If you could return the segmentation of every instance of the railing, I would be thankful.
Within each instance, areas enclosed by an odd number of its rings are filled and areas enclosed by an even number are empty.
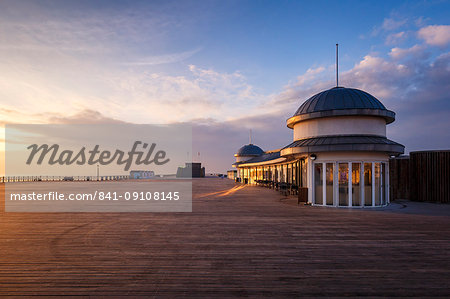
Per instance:
[[[290,194],[293,195],[298,194],[298,189],[299,189],[297,185],[283,182],[276,182],[269,180],[256,180],[256,185],[274,189],[281,192],[282,193],[286,196]]]
[[[0,183],[15,182],[46,182],[69,181],[112,181],[125,180],[130,179],[129,175],[112,175],[108,176],[51,176],[4,176],[0,177]]]

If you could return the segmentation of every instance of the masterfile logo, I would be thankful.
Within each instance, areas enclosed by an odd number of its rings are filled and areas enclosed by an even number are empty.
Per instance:
[[[123,170],[128,171],[134,160],[136,165],[149,165],[153,163],[156,165],[163,165],[169,162],[169,158],[166,159],[166,151],[162,150],[157,150],[155,154],[156,143],[149,144],[141,141],[136,141],[129,152],[125,152],[120,150],[116,150],[113,152],[106,150],[100,151],[100,145],[95,145],[93,149],[86,151],[86,147],[82,147],[77,153],[72,150],[64,150],[60,151],[60,146],[56,144],[50,146],[47,144],[43,144],[39,146],[36,144],[32,144],[26,148],[30,150],[30,154],[25,164],[31,165],[36,154],[40,154],[36,160],[36,164],[41,165],[44,161],[45,158],[47,158],[46,162],[50,165],[58,164],[61,165],[69,165],[73,164],[82,165],[86,164],[90,165],[94,165],[98,164],[103,165],[107,165],[115,162],[119,165],[125,164]],[[137,147],[142,146],[142,149],[147,151],[144,159],[144,151],[139,151]]]
[[[101,125],[7,125],[5,132],[5,183],[5,210],[25,212],[79,212],[83,211],[104,212],[188,212],[192,210],[192,181],[188,178],[181,179],[176,177],[178,168],[186,163],[186,153],[192,152],[192,128],[186,125],[160,125],[105,124]],[[153,175],[140,180],[129,174],[133,172],[152,173]]]

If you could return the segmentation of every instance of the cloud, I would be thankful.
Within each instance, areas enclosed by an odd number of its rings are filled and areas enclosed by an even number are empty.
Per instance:
[[[416,150],[433,149],[450,149],[450,80],[450,51],[436,56],[429,53],[430,49],[426,44],[417,44],[409,48],[404,49],[397,47],[392,48],[388,55],[367,54],[349,70],[341,72],[340,77],[341,86],[363,89],[378,98],[387,108],[396,112],[396,121],[387,127],[388,137],[405,145],[407,152]],[[293,113],[303,102],[311,96],[334,85],[334,66],[330,65],[321,72],[319,76],[313,74],[320,72],[308,71],[298,77],[296,82],[287,85],[281,93],[275,97],[278,105],[282,105],[289,113]]]
[[[35,123],[59,121],[58,115],[71,115],[85,111],[99,111],[107,118],[137,123],[167,123],[202,118],[206,115],[217,120],[227,120],[246,115],[260,114],[270,110],[264,103],[268,101],[268,97],[255,91],[253,87],[239,71],[226,73],[191,65],[185,68],[188,72],[180,76],[148,71],[139,67],[125,69],[109,68],[102,69],[94,65],[78,65],[78,69],[52,67],[48,70],[42,71],[34,64],[22,63],[6,64],[0,73],[0,96],[3,100],[0,105],[3,122],[30,122]]]
[[[22,2],[10,1],[2,6],[0,22],[1,50],[20,50],[20,52],[42,52],[72,55],[93,55],[105,59],[109,58],[116,59],[119,52],[121,57],[135,57],[137,48],[150,41],[154,44],[166,44],[168,33],[175,28],[182,33],[189,29],[189,18],[181,19],[173,12],[165,9],[172,4],[143,3],[130,6],[125,6],[120,9],[111,5],[111,9],[97,9],[85,3],[71,4],[54,2],[50,5],[31,1]]]
[[[203,68],[190,64],[187,68],[188,73],[181,75],[174,75],[142,71],[138,69],[129,70],[123,74],[118,74],[110,78],[111,95],[110,101],[119,105],[125,98],[127,102],[127,109],[114,117],[133,122],[162,122],[187,121],[207,116],[219,120],[225,120],[245,115],[262,113],[260,112],[268,107],[257,108],[265,101],[266,96],[255,91],[253,87],[239,71],[229,73]],[[99,110],[101,106],[94,109]]]
[[[430,18],[426,17],[426,18],[422,16],[421,16],[414,21],[414,22],[416,26],[420,28],[425,26],[427,22],[431,20]]]
[[[317,90],[330,87],[329,76],[329,70],[323,66],[320,66],[315,68],[310,68],[303,74],[298,76],[294,82],[287,84],[279,94],[273,95],[271,100],[268,104],[273,107],[277,107],[279,112],[294,109],[295,105],[298,105],[308,97],[313,95]],[[296,111],[291,111],[290,113],[294,113]]]
[[[104,116],[101,112],[88,109],[82,110],[69,115],[61,113],[50,112],[42,113],[24,113],[17,110],[0,108],[0,119],[4,120],[0,124],[2,127],[6,124],[98,124],[125,123],[124,121]]]
[[[172,63],[183,61],[197,53],[201,50],[201,48],[197,48],[192,50],[179,53],[175,53],[157,56],[147,57],[143,58],[139,61],[123,63],[126,65],[135,66],[147,66],[163,64]]]
[[[421,28],[418,32],[418,37],[424,40],[427,44],[435,46],[441,46],[441,47],[445,46],[450,43],[450,25],[432,25],[425,27]]]
[[[388,97],[395,93],[398,87],[388,84],[395,78],[404,78],[410,71],[405,65],[393,63],[377,56],[367,55],[351,69],[340,73],[339,78],[340,86],[355,87],[376,92],[381,97]],[[325,72],[321,74],[320,78],[307,72],[303,75],[298,77],[296,82],[285,87],[284,91],[280,95],[276,97],[278,103],[291,103],[295,102],[299,106],[305,100],[318,92],[335,86],[335,80],[334,65],[330,65]]]
[[[45,123],[46,118],[41,117],[38,115],[25,113],[16,109],[4,108],[0,107],[0,126],[4,126],[6,124],[11,124],[34,123]]]
[[[386,38],[386,44],[390,45],[395,44],[397,44],[405,40],[407,36],[407,35],[405,31],[401,31],[401,32],[389,34]]]
[[[397,29],[402,26],[407,22],[407,19],[400,19],[392,17],[388,18],[385,18],[382,24],[381,28],[386,31],[391,31]]]
[[[372,29],[371,36],[376,36],[380,34],[380,33],[384,33],[396,30],[400,28],[406,24],[408,20],[405,18],[403,18],[394,14],[390,14],[392,15],[388,18],[384,18],[382,25],[376,26]]]
[[[120,120],[104,116],[101,112],[88,109],[86,109],[69,116],[65,116],[60,114],[54,113],[47,115],[40,115],[46,118],[46,122],[54,124],[103,124],[122,123],[126,123]]]
[[[34,2],[26,3],[11,2],[7,5],[3,5],[0,14],[0,109],[20,110],[17,114],[10,113],[1,119],[5,122],[30,122],[37,123],[56,120],[49,119],[49,115],[70,115],[88,110],[99,111],[108,118],[140,122],[165,122],[170,121],[167,111],[172,108],[169,97],[148,90],[153,86],[144,84],[152,80],[152,76],[164,75],[161,69],[149,71],[149,67],[185,60],[201,50],[199,46],[186,52],[182,50],[166,55],[149,55],[148,53],[161,53],[170,38],[167,33],[175,27],[180,34],[191,29],[187,25],[189,19],[178,20],[175,13],[165,10],[166,6],[147,3],[145,9],[137,9],[139,5],[122,9],[97,9],[90,7],[81,8],[74,3],[70,10],[55,3],[51,10]],[[167,80],[154,79],[155,83],[161,83],[166,87],[181,77],[166,75]],[[196,79],[186,77],[184,81],[179,79],[179,84],[185,86]],[[122,108],[126,103],[132,113]],[[184,100],[193,96],[189,93]],[[165,89],[156,85],[157,90]]]
[[[450,147],[449,129],[450,101],[450,83],[448,79],[450,75],[450,53],[444,53],[433,59],[428,56],[426,48],[417,46],[403,51],[394,51],[398,56],[393,55],[392,60],[379,57],[367,56],[353,68],[343,74],[343,80],[350,86],[360,88],[372,94],[382,101],[388,109],[393,110],[397,113],[396,122],[388,126],[388,137],[406,145],[406,151],[429,149],[445,149]],[[397,60],[401,55],[402,61]]]
[[[347,84],[350,86],[358,86],[358,88],[369,91],[376,91],[377,95],[383,98],[392,96],[401,86],[388,84],[394,80],[399,81],[398,78],[404,78],[410,71],[405,65],[401,64],[392,63],[380,57],[369,55],[367,55],[350,70],[342,73],[341,78],[344,85]]]
[[[396,47],[392,48],[390,53],[389,54],[392,58],[397,59],[401,59],[407,57],[411,56],[409,55],[420,56],[426,54],[424,51],[425,47],[417,44],[409,48],[405,49],[404,49]]]
[[[259,113],[267,109],[262,104],[267,96],[258,93],[245,77],[238,70],[229,73],[192,65],[181,64],[164,68],[169,63],[184,62],[200,51],[201,47],[164,55],[150,55],[141,53],[164,51],[157,47],[164,47],[167,38],[164,34],[167,27],[185,27],[173,15],[165,13],[160,14],[148,9],[144,12],[122,13],[107,10],[89,11],[82,15],[65,11],[64,17],[49,16],[45,10],[39,7],[27,8],[36,12],[28,19],[2,10],[0,21],[0,104],[1,109],[20,110],[15,114],[9,113],[2,118],[4,122],[31,122],[35,123],[59,121],[58,116],[51,119],[51,115],[71,115],[85,111],[97,111],[107,118],[138,123],[164,123],[182,121],[208,116],[222,120],[234,118],[250,113]],[[149,51],[149,41],[156,46]]]
[[[168,54],[158,55],[151,53],[167,53],[168,45],[180,35],[188,37],[192,29],[189,25],[196,20],[185,17],[189,12],[184,11],[182,20],[177,17],[185,5],[181,3],[174,12],[171,4],[145,4],[145,10],[126,6],[122,9],[80,9],[77,4],[71,10],[55,6],[51,11],[37,4],[10,3],[0,14],[0,108],[17,112],[9,113],[0,110],[4,122],[17,122],[34,123],[72,121],[61,116],[84,114],[88,111],[98,111],[104,118],[136,123],[166,123],[191,120],[207,116],[220,120],[238,118],[244,115],[263,113],[269,109],[263,105],[267,97],[257,91],[239,71],[225,72],[192,64],[189,59],[204,48],[189,44],[188,50],[178,47]],[[95,119],[98,115],[86,115],[86,122],[90,116]],[[61,14],[51,13],[55,10],[61,9]],[[196,10],[191,6],[192,14]],[[22,5],[27,9],[21,10]]]

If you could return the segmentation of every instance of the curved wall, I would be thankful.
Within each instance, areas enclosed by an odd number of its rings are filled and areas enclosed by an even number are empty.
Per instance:
[[[294,141],[296,140],[313,137],[331,135],[348,135],[352,134],[365,135],[371,135],[386,136],[386,123],[385,118],[368,116],[340,116],[334,117],[320,118],[302,121],[294,125]]]

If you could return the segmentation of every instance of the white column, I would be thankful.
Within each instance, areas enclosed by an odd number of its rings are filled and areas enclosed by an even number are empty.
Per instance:
[[[385,168],[386,170],[385,186],[386,190],[386,204],[389,204],[390,202],[390,193],[389,186],[390,188],[389,179],[389,160],[386,164]]]
[[[349,162],[348,165],[348,190],[349,202],[348,206],[352,207],[352,162]]]
[[[334,162],[333,165],[333,206],[337,207],[338,205],[339,207],[339,162]]]
[[[323,173],[322,178],[323,180],[322,185],[323,183],[323,188],[322,193],[323,191],[322,198],[322,205],[326,205],[326,163],[322,163],[322,167]]]
[[[372,162],[372,206],[375,206],[375,162]]]
[[[313,177],[312,179],[313,173],[313,164],[309,157],[306,159],[305,160],[305,166],[307,169],[307,178],[308,196],[308,202],[311,203],[313,202]]]
[[[363,208],[365,203],[364,200],[365,200],[364,193],[364,188],[365,190],[364,183],[364,161],[362,161],[360,167],[360,187],[361,195],[360,204]]]

